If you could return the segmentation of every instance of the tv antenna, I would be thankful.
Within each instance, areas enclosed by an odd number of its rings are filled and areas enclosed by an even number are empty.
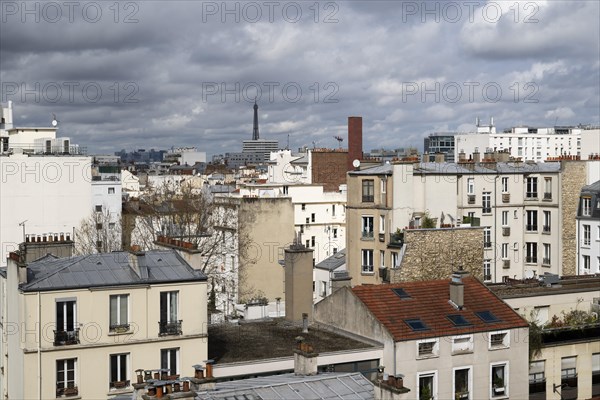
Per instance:
[[[340,136],[334,136],[334,140],[335,138],[338,142],[339,147],[341,150],[343,140],[344,139]]]

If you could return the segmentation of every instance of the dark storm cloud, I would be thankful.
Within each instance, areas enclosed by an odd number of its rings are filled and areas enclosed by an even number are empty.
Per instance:
[[[338,146],[332,136],[345,134],[348,115],[364,116],[365,148],[421,145],[425,132],[454,130],[472,123],[476,117],[494,117],[501,128],[518,124],[547,125],[586,122],[599,124],[599,7],[597,2],[478,2],[470,11],[460,2],[320,2],[315,10],[314,3],[279,3],[271,15],[263,2],[227,2],[230,13],[225,13],[220,2],[119,2],[118,16],[112,3],[79,2],[80,8],[89,7],[88,15],[74,13],[74,20],[47,21],[52,15],[42,15],[39,22],[3,11],[0,29],[0,82],[20,86],[3,86],[2,101],[13,100],[16,120],[21,125],[47,125],[53,112],[61,120],[60,133],[87,147],[89,151],[111,153],[115,150],[195,145],[211,154],[240,150],[242,140],[251,137],[253,100],[259,88],[261,136],[278,139],[283,147],[289,139],[292,149],[303,145]],[[484,85],[501,87],[502,95],[492,101],[481,92]],[[101,6],[103,16],[91,24],[93,4]],[[456,85],[463,91],[458,99],[450,98]],[[469,100],[469,82],[479,84]],[[74,81],[79,85],[70,93],[64,89]],[[253,13],[252,4],[259,5],[260,19]],[[57,85],[63,89],[61,97],[51,90]],[[533,84],[534,92],[524,89],[527,83]],[[423,97],[423,89],[436,92]],[[538,102],[524,102],[528,95]],[[494,10],[502,15],[494,21]],[[453,14],[460,7],[460,19]]]

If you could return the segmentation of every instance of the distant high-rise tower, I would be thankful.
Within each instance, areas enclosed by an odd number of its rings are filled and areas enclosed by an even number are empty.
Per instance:
[[[259,138],[258,118],[258,106],[255,98],[254,111],[254,116],[253,131],[252,140],[258,140]]]

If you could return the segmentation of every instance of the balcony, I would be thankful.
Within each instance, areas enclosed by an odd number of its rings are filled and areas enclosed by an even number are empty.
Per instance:
[[[468,195],[468,199],[467,200],[468,204],[475,204],[475,195]]]
[[[114,381],[110,382],[110,389],[122,389],[126,388],[130,386],[130,381],[128,380],[124,380],[126,381]]]
[[[544,195],[543,200],[547,201],[551,201],[552,199],[552,193],[544,193]]]
[[[545,233],[550,233],[551,231],[551,230],[550,226],[546,225],[544,225],[543,228],[542,232]]]
[[[543,258],[542,263],[543,266],[550,266],[551,264],[550,258]]]
[[[72,331],[54,331],[54,346],[71,345],[80,344],[79,335],[79,328],[77,328]]]
[[[510,268],[510,260],[506,259],[508,260],[503,260],[503,265],[502,265],[504,269],[506,269]]]
[[[78,396],[78,388],[75,386],[70,386],[66,388],[62,387],[57,387],[56,390],[56,398],[64,396],[65,397],[74,396]],[[64,386],[64,383],[59,384]]]
[[[361,238],[364,239],[369,240],[373,240],[374,236],[374,235],[373,231],[364,230],[363,232],[362,230],[362,234]]]
[[[505,203],[509,203],[510,201],[510,193],[503,193],[502,196],[502,202]]]
[[[390,239],[388,243],[388,247],[402,248],[403,244],[403,233],[398,234],[396,233],[391,233],[390,235]]]
[[[480,225],[480,218],[478,217],[474,217],[464,216],[462,222],[462,224],[470,224],[472,228],[473,227],[479,227]]]
[[[510,227],[503,227],[502,230],[502,235],[505,236],[510,236]]]
[[[162,322],[164,321],[159,322],[159,336],[174,335],[181,335],[182,333],[182,320],[178,320],[180,321],[168,322]]]
[[[528,263],[537,264],[537,257],[527,256],[525,258],[525,262]]]

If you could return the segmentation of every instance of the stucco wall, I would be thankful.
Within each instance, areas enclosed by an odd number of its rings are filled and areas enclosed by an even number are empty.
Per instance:
[[[562,268],[561,275],[576,275],[577,271],[577,247],[576,230],[577,226],[576,219],[580,193],[582,187],[586,185],[587,172],[585,161],[562,161],[561,188],[561,213],[562,247]]]

